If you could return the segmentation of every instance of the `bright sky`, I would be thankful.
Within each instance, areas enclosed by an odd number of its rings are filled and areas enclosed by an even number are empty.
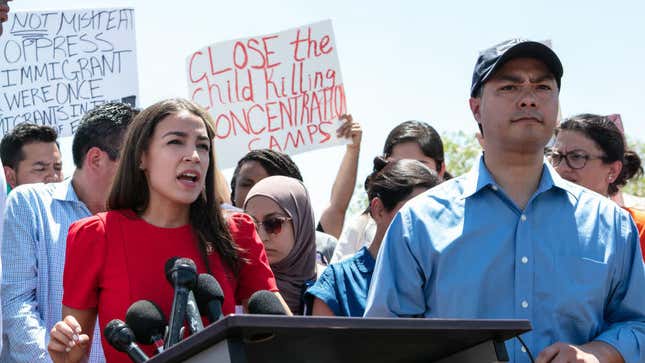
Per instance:
[[[643,71],[645,23],[643,17],[645,6],[642,1],[544,1],[535,2],[501,1],[352,1],[329,0],[321,1],[243,1],[192,0],[188,1],[148,0],[55,0],[15,0],[10,4],[14,10],[42,10],[128,6],[135,8],[140,98],[142,107],[164,98],[188,95],[185,77],[185,59],[190,52],[214,42],[276,32],[325,19],[332,18],[349,110],[364,128],[359,177],[364,178],[371,167],[371,159],[380,152],[386,135],[397,123],[412,119],[427,121],[440,132],[462,130],[470,134],[477,130],[467,103],[472,70],[478,51],[506,39],[519,36],[537,40],[550,39],[564,66],[561,97],[563,117],[584,112],[606,114],[621,113],[627,136],[645,141],[645,128],[641,126],[641,112],[645,75]],[[302,171],[318,214],[326,202],[345,147],[337,147],[294,157]],[[72,168],[71,154],[65,158],[66,171]]]

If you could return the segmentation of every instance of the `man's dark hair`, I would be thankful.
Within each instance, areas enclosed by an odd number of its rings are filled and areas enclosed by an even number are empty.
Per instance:
[[[114,161],[118,158],[125,132],[128,126],[139,111],[127,104],[121,103],[107,103],[98,106],[84,115],[74,136],[72,150],[74,163],[77,168],[81,169],[86,155],[89,149],[93,147],[97,147],[108,154],[109,158]]]
[[[10,167],[15,170],[20,162],[25,158],[23,150],[23,146],[30,143],[37,142],[49,143],[56,142],[58,135],[57,130],[49,126],[26,123],[22,123],[17,126],[9,133],[4,135],[0,144],[0,155],[3,165]]]
[[[268,149],[257,149],[249,152],[239,160],[233,174],[231,181],[231,200],[234,204],[235,198],[235,187],[239,172],[244,163],[251,161],[255,161],[261,164],[269,176],[273,176],[278,175],[291,177],[303,182],[303,179],[299,169],[295,163],[289,156],[289,155]]]

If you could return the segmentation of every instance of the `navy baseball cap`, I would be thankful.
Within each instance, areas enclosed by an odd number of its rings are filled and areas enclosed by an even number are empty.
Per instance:
[[[557,55],[552,51],[550,47],[540,42],[532,41],[516,38],[498,44],[481,52],[475,66],[473,73],[471,89],[471,97],[475,97],[481,87],[490,77],[497,70],[506,62],[515,58],[533,58],[541,60],[553,74],[559,89],[561,84],[561,78],[563,74],[563,67]]]

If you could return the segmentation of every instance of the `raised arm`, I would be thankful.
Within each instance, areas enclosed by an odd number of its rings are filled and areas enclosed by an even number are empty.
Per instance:
[[[346,211],[348,207],[356,184],[358,163],[360,151],[360,146],[362,135],[362,130],[359,122],[354,122],[351,115],[344,115],[340,117],[346,121],[337,131],[338,137],[348,137],[352,139],[352,144],[346,145],[346,150],[331,191],[330,203],[323,212],[320,219],[320,224],[324,232],[333,236],[338,239],[342,231]]]

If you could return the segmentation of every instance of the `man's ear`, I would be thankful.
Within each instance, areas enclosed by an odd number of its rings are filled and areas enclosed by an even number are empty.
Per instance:
[[[6,182],[9,184],[12,189],[16,187],[17,181],[16,173],[13,168],[12,168],[8,166],[4,166],[4,171]]]
[[[446,169],[446,164],[445,159],[441,164],[440,170],[437,173],[438,176],[440,180],[443,180]]]
[[[83,168],[86,168],[90,170],[96,171],[101,169],[103,165],[103,159],[108,155],[98,147],[92,147],[87,151],[84,162]]]
[[[478,98],[472,97],[469,99],[469,103],[471,111],[477,123],[481,123],[481,116],[480,112],[481,102],[481,98]]]

